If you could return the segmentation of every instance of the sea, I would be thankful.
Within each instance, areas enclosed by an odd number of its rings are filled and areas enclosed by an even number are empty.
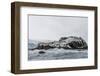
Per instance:
[[[79,59],[88,58],[88,49],[66,49],[60,48],[62,49],[55,48],[46,50],[45,49],[39,50],[38,49],[32,50],[28,50],[28,59],[29,61],[36,60],[34,61],[41,60],[53,60],[66,59]],[[40,53],[41,52],[43,53]]]

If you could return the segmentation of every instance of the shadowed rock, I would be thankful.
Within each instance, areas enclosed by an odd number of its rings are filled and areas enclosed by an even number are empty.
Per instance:
[[[65,43],[67,45],[65,46],[73,49],[87,49],[88,47],[86,41],[85,43],[85,39],[84,41],[81,37],[77,37],[72,36],[68,37],[63,37],[59,40],[61,43]]]
[[[39,51],[39,54],[44,54],[46,52],[42,51]]]

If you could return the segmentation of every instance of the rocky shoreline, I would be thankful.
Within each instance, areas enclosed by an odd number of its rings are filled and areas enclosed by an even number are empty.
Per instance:
[[[31,43],[28,44],[32,47],[27,49],[31,50],[39,49],[41,49],[39,50],[44,49],[46,50],[56,48],[61,49],[59,48],[68,49],[88,49],[88,46],[85,40],[82,38],[80,37],[70,36],[68,37],[61,37],[58,41],[54,41],[44,42],[46,41],[42,42],[38,42],[37,45],[35,42]]]

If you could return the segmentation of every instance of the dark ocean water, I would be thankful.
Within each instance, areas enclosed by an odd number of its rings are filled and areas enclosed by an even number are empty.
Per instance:
[[[34,60],[52,60],[65,59],[75,59],[88,58],[88,50],[78,50],[80,49],[76,50],[70,50],[60,49],[54,48],[56,49],[42,50],[28,50],[28,59],[29,61]],[[41,51],[45,53],[40,53],[42,54],[38,53]]]

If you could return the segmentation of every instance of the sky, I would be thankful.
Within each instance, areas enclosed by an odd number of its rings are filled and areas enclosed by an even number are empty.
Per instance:
[[[58,40],[62,37],[74,36],[81,37],[85,40],[88,41],[88,17],[76,17],[72,16],[74,17],[70,16],[51,16],[35,15],[29,15],[28,22],[29,20],[29,25],[28,23],[29,28],[28,31],[29,29],[28,35],[29,33],[29,39],[34,40]]]

